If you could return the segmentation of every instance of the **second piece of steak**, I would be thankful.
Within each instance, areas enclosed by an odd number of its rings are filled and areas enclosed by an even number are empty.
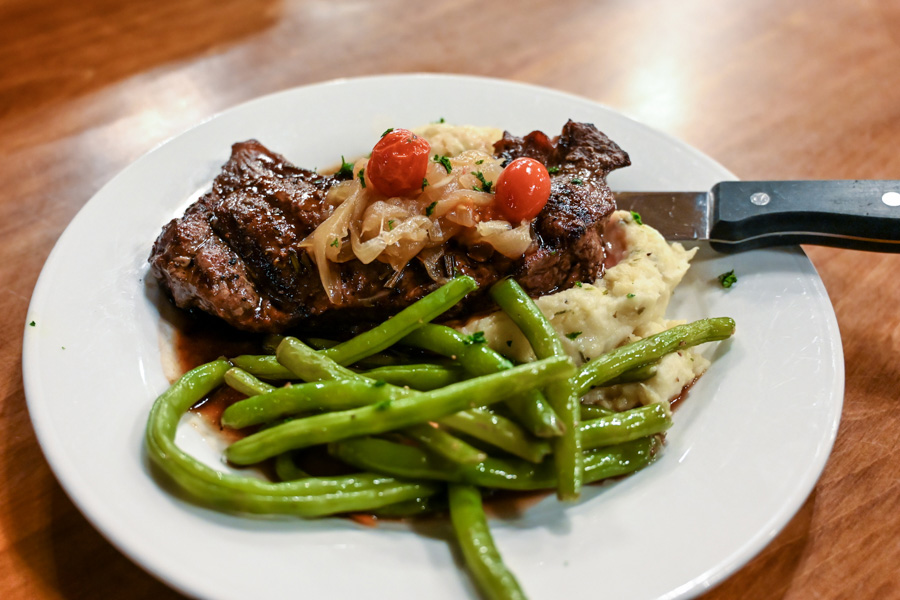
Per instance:
[[[482,288],[465,301],[465,308],[479,309],[491,305],[485,288],[507,275],[513,275],[531,295],[537,296],[570,287],[579,281],[592,281],[602,274],[604,258],[603,229],[607,216],[616,208],[605,178],[611,170],[630,164],[627,154],[593,126],[569,121],[555,140],[538,131],[521,138],[506,134],[495,146],[496,154],[508,161],[525,155],[539,160],[553,171],[550,200],[532,224],[534,243],[522,258],[513,260],[494,252],[468,248],[450,240],[443,249],[443,275],[413,259],[399,274],[388,264],[376,261],[366,265],[355,259],[334,265],[341,286],[340,303],[331,303],[323,288],[315,264],[299,243],[333,212],[325,194],[339,179],[296,167],[255,140],[233,145],[231,157],[207,193],[181,216],[165,225],[150,254],[151,270],[180,308],[202,310],[221,318],[238,329],[263,332],[282,332],[297,327],[320,329],[339,322],[343,325],[384,318],[428,294],[455,273],[473,276]]]

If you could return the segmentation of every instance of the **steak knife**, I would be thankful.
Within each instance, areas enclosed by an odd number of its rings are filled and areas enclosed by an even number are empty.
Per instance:
[[[836,180],[832,181],[725,181],[704,192],[615,192],[618,208],[639,213],[643,222],[655,228],[668,240],[709,241],[714,249],[723,252],[734,252],[777,245],[811,244],[880,252],[900,252],[900,180]]]

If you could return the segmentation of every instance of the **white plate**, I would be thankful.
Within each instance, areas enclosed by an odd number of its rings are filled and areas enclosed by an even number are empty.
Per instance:
[[[450,122],[499,126],[522,135],[534,129],[558,131],[567,118],[595,123],[629,152],[635,165],[610,177],[612,187],[622,189],[700,189],[733,176],[723,167],[684,144],[585,99],[516,83],[467,77],[416,75],[343,80],[281,92],[234,108],[173,139],[135,162],[96,194],[65,231],[44,267],[30,306],[23,353],[28,406],[38,438],[55,473],[77,506],[110,541],[148,571],[190,595],[220,598],[279,597],[299,593],[311,597],[459,598],[475,594],[455,554],[440,536],[423,535],[398,524],[368,529],[347,520],[258,519],[225,515],[184,502],[165,491],[149,472],[143,446],[143,429],[152,401],[168,385],[161,364],[159,314],[144,283],[147,256],[161,226],[216,175],[233,142],[255,137],[301,166],[333,166],[339,157],[364,154],[386,127],[419,125],[444,117]],[[798,248],[721,256],[704,249],[677,295],[671,313],[680,318],[728,315],[738,320],[737,338],[710,351],[714,362],[676,414],[663,457],[649,469],[612,485],[590,488],[581,502],[565,507],[548,497],[520,518],[494,521],[491,528],[506,560],[532,598],[591,597],[600,589],[607,598],[681,598],[693,596],[722,580],[761,550],[802,505],[822,470],[836,434],[842,402],[843,364],[838,328],[825,289],[806,256]],[[179,439],[201,453],[208,450],[196,430],[184,424]],[[724,291],[713,279],[733,267],[740,279],[734,288]]]

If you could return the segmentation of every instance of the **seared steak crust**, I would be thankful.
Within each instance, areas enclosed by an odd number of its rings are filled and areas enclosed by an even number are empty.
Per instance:
[[[341,287],[341,299],[333,304],[324,292],[315,263],[299,244],[334,210],[325,200],[327,192],[339,179],[299,168],[254,140],[233,145],[231,157],[207,194],[186,210],[184,216],[165,225],[150,254],[151,270],[180,308],[199,309],[219,317],[241,330],[279,333],[296,327],[319,328],[384,318],[429,293],[457,273],[473,276],[481,287],[466,303],[465,310],[489,307],[487,286],[510,274],[533,296],[571,287],[577,281],[592,281],[602,274],[604,258],[603,226],[616,205],[605,180],[611,170],[630,164],[627,154],[592,125],[568,122],[555,140],[538,131],[521,138],[506,133],[495,145],[495,153],[507,161],[523,156],[536,158],[553,170],[550,199],[533,224],[534,243],[522,259],[511,260],[487,247],[466,248],[452,241],[444,247],[439,269],[415,259],[399,273],[378,260],[366,265],[354,260],[334,265]]]

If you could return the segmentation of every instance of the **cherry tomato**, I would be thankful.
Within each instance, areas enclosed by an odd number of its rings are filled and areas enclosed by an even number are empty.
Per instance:
[[[512,222],[532,219],[538,215],[549,199],[551,188],[549,173],[543,164],[531,158],[518,158],[509,163],[501,173],[496,182],[496,201],[502,213]]]
[[[430,145],[426,140],[405,129],[394,129],[383,136],[374,147],[366,169],[366,175],[377,191],[386,196],[403,196],[422,190],[430,152]]]

